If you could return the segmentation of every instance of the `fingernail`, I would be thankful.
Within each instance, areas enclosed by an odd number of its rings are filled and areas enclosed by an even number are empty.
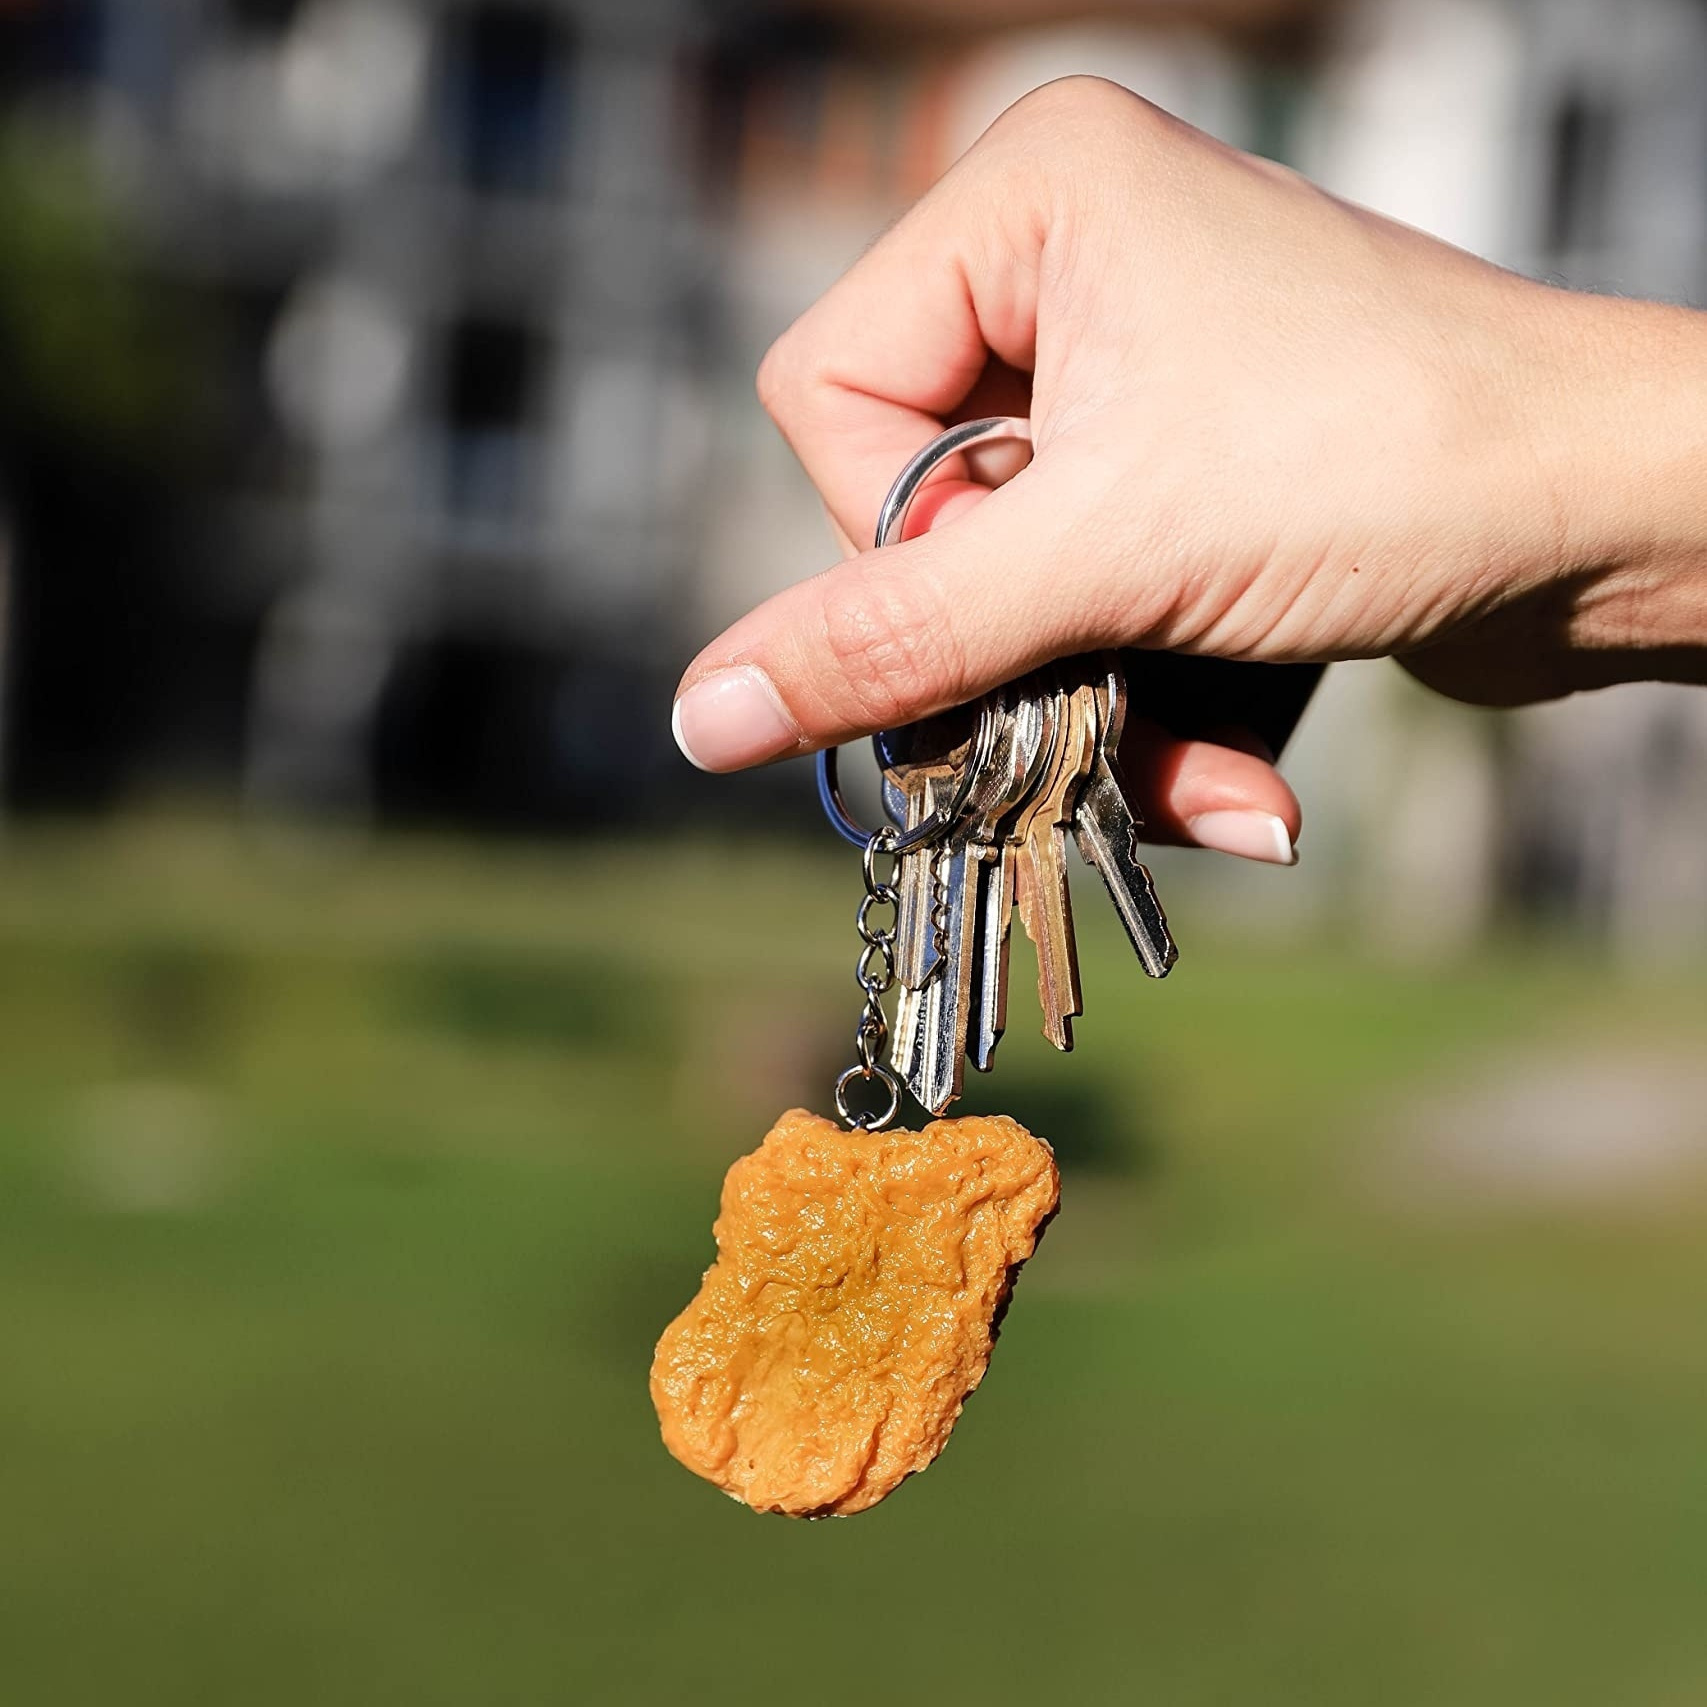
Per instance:
[[[1224,810],[1204,813],[1188,820],[1187,826],[1196,842],[1204,847],[1253,860],[1287,866],[1296,864],[1298,856],[1283,821],[1275,815],[1243,810]]]
[[[714,772],[734,770],[782,754],[800,743],[800,733],[766,674],[756,667],[747,665],[724,669],[702,679],[676,700],[672,714],[672,733],[682,753],[698,769]]]

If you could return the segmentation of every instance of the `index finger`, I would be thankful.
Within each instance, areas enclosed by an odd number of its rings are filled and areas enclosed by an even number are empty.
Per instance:
[[[759,395],[846,536],[862,544],[871,540],[879,507],[892,477],[920,447],[942,430],[977,388],[993,356],[1012,369],[1028,372],[1034,364],[1041,219],[1024,216],[1027,174],[995,169],[1010,193],[994,194],[992,163],[968,155],[774,344],[759,372]]]

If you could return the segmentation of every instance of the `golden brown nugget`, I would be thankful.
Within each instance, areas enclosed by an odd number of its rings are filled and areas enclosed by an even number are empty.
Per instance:
[[[652,1364],[651,1389],[666,1446],[682,1463],[757,1510],[804,1516],[854,1513],[874,1505],[935,1458],[990,1360],[996,1316],[1058,1201],[1059,1177],[1051,1148],[1005,1116],[933,1121],[922,1131],[850,1132],[806,1111],[784,1114],[759,1148],[730,1167],[714,1229],[718,1255],[690,1306],[664,1331]]]

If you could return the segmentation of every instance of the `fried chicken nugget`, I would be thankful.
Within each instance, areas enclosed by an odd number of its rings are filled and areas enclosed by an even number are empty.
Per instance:
[[[666,1446],[683,1464],[757,1510],[803,1516],[850,1514],[873,1506],[936,1457],[990,1360],[995,1323],[1017,1272],[1058,1203],[1059,1177],[1051,1148],[1005,1116],[933,1121],[921,1131],[850,1132],[806,1111],[784,1114],[760,1147],[728,1170],[714,1232],[718,1255],[691,1304],[664,1332],[652,1363],[651,1390]]]

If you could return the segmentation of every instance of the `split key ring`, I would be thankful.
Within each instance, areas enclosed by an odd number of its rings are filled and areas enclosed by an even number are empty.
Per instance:
[[[930,475],[948,458],[986,443],[1002,440],[1031,441],[1030,422],[1020,417],[993,417],[965,423],[946,430],[917,453],[898,475],[883,503],[876,528],[875,545],[878,550],[897,541],[913,502]],[[893,828],[894,841],[890,850],[899,856],[939,839],[960,818],[974,781],[992,755],[997,722],[986,702],[980,709],[977,737],[952,799],[909,831]],[[849,810],[840,792],[836,747],[827,747],[817,754],[817,783],[821,805],[833,828],[846,840],[863,849],[871,843],[873,833],[863,828]],[[879,765],[887,764],[886,739],[888,731],[872,738]]]

